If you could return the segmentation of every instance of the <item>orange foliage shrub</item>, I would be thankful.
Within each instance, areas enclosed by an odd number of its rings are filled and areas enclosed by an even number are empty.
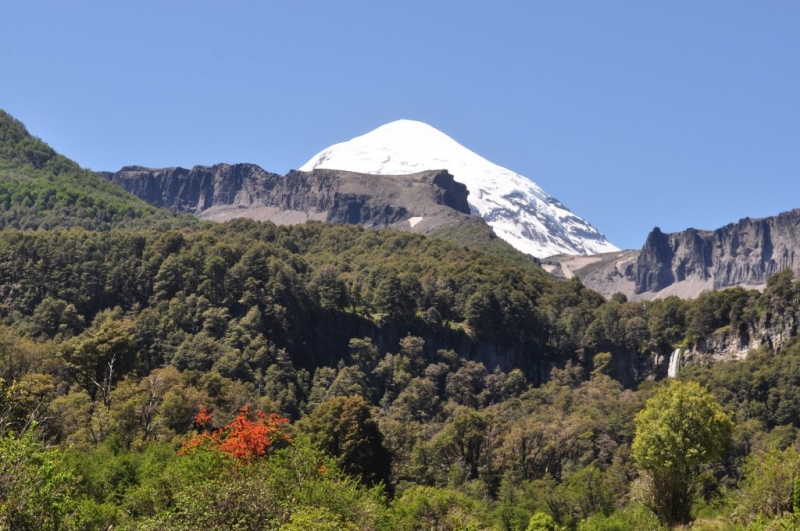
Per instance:
[[[255,411],[255,420],[251,419],[250,404],[246,404],[239,412],[234,421],[222,428],[214,430],[209,429],[211,416],[203,405],[195,418],[195,423],[202,431],[190,440],[183,443],[183,447],[179,452],[180,456],[202,447],[215,449],[240,461],[248,462],[256,458],[266,455],[275,442],[289,442],[289,436],[282,431],[282,426],[289,423],[289,419],[273,413],[268,415],[259,410]]]

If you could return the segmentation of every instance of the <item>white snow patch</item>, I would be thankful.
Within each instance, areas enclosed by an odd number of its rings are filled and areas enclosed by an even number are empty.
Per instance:
[[[408,219],[409,223],[412,228],[425,218],[422,217],[412,217]]]
[[[318,168],[336,169],[377,175],[401,175],[427,170],[447,169],[457,181],[467,185],[471,210],[485,219],[498,236],[522,252],[539,257],[545,257],[557,254],[591,254],[618,251],[597,229],[573,213],[527,178],[490,162],[464,147],[443,133],[424,123],[410,120],[399,120],[382,126],[366,134],[328,148],[311,158],[300,170],[309,171]]]

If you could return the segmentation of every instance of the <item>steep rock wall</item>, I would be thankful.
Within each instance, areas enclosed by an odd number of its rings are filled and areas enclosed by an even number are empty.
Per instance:
[[[313,219],[335,223],[357,224],[370,227],[392,227],[425,233],[458,221],[471,221],[466,186],[458,182],[445,170],[423,172],[399,176],[376,176],[335,170],[293,171],[284,176],[268,172],[253,164],[219,164],[209,167],[151,169],[138,166],[124,167],[117,173],[101,172],[102,176],[154,205],[189,213],[210,219],[223,220],[235,217],[249,217],[281,223],[295,223]]]
[[[657,228],[651,232],[633,270],[636,293],[657,292],[677,282],[688,280],[702,282],[711,280],[715,289],[738,285],[763,285],[768,277],[787,268],[796,271],[800,268],[800,208],[776,216],[760,219],[747,218],[713,231],[702,231],[691,229],[678,233],[664,234]]]

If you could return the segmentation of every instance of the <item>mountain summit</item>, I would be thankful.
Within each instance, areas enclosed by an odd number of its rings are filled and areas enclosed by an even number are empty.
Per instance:
[[[522,252],[541,258],[557,254],[593,254],[620,250],[612,244],[593,226],[573,213],[527,178],[491,162],[471,151],[436,129],[424,123],[410,120],[398,120],[382,126],[366,134],[323,150],[301,167],[301,171],[326,168],[380,175],[403,175],[427,170],[446,169],[469,190],[469,204],[473,213],[482,217],[493,229],[498,236]]]

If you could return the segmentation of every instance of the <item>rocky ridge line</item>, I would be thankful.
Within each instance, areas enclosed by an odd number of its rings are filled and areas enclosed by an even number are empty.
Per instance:
[[[683,298],[694,298],[704,291],[736,286],[761,289],[769,277],[786,269],[796,272],[800,269],[800,208],[774,216],[758,219],[746,218],[713,231],[690,229],[675,233],[664,233],[657,227],[650,233],[641,251],[625,251],[584,256],[559,255],[542,261],[543,267],[555,275],[566,278],[579,277],[584,284],[610,298],[615,292],[621,292],[632,300],[661,298],[673,295]]]
[[[760,219],[746,218],[713,231],[690,229],[678,233],[664,234],[657,228],[650,233],[635,266],[635,293],[658,292],[674,283],[687,280],[700,281],[711,281],[714,289],[740,285],[761,286],[772,275],[786,269],[797,271],[800,267],[800,208],[774,216]]]
[[[154,205],[196,215],[202,218],[220,221],[240,217],[272,221],[278,224],[300,223],[309,220],[355,224],[370,227],[389,227],[426,233],[454,223],[477,221],[470,213],[466,186],[455,181],[447,171],[424,171],[404,176],[377,176],[337,170],[291,171],[285,176],[268,172],[253,164],[218,164],[213,166],[196,166],[192,169],[176,168],[153,169],[137,166],[124,167],[116,173],[100,172],[102,176]]]

